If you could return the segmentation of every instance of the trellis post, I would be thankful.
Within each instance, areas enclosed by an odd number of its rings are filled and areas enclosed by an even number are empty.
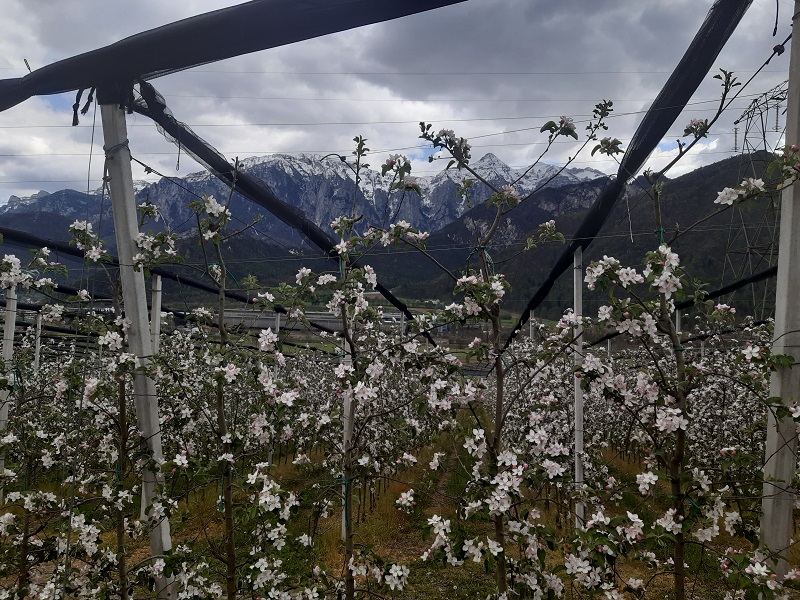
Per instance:
[[[530,308],[529,313],[529,338],[532,342],[533,338],[533,332],[534,314],[534,310]]]
[[[129,350],[137,357],[138,364],[146,364],[152,356],[152,343],[148,318],[145,284],[143,271],[134,269],[133,256],[138,253],[135,240],[138,230],[125,112],[119,105],[125,96],[118,87],[98,88],[98,100],[101,110],[107,169],[118,252],[125,316],[131,323],[127,334]],[[144,467],[142,478],[142,512],[156,500],[157,488],[163,484],[163,477],[157,470],[163,459],[158,402],[154,380],[141,373],[135,373],[133,381],[137,426],[142,435],[142,443],[152,463]],[[161,557],[172,548],[168,518],[161,518],[150,523],[150,547],[153,558]],[[158,598],[172,598],[172,579],[157,577]]]
[[[779,553],[781,557],[775,565],[778,577],[786,575],[788,552],[793,529],[792,520],[795,496],[791,483],[796,473],[797,457],[797,434],[796,425],[791,417],[776,418],[774,410],[768,411],[760,542],[763,547]],[[794,365],[800,361],[800,279],[797,275],[797,266],[800,261],[800,185],[784,186],[782,191],[779,242],[773,353],[792,355]],[[793,36],[790,58],[790,70],[787,105],[786,144],[800,144],[800,44],[797,36]],[[800,366],[791,366],[775,369],[770,382],[770,397],[780,397],[785,406],[800,400]],[[800,0],[795,0],[793,26],[797,23]]]
[[[575,328],[574,355],[574,364],[579,367],[583,361],[583,351],[582,347],[583,335],[583,328],[580,321],[583,315],[583,272],[582,247],[578,246],[574,253],[573,260],[573,274],[574,314],[578,321]],[[575,491],[579,494],[583,492],[584,476],[583,454],[584,448],[584,417],[583,392],[580,379],[574,375],[575,449]],[[585,520],[585,504],[579,500],[575,504],[576,527],[582,528]]]
[[[17,302],[16,286],[13,285],[6,289],[6,305],[4,313],[4,323],[2,357],[6,370],[11,366],[13,355],[13,350],[14,334],[16,326]],[[9,401],[10,393],[7,389],[0,391],[0,433],[6,431],[9,414]],[[0,455],[0,473],[5,469],[5,454],[3,451]],[[4,505],[4,489],[0,484],[0,505]]]

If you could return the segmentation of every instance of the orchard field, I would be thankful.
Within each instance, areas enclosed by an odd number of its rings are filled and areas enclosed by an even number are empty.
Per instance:
[[[208,196],[193,203],[210,279],[219,291],[216,301],[179,315],[155,314],[160,329],[150,356],[133,356],[127,345],[136,327],[115,301],[113,310],[100,310],[89,289],[40,308],[43,321],[61,325],[61,334],[42,339],[35,328],[22,326],[1,380],[8,417],[0,436],[4,463],[0,478],[0,598],[537,598],[789,598],[799,574],[793,548],[783,557],[759,543],[768,413],[782,420],[800,419],[800,407],[769,394],[770,375],[792,361],[771,353],[772,323],[754,323],[727,304],[710,302],[663,238],[636,266],[607,257],[586,266],[581,283],[606,295],[605,305],[591,319],[568,309],[557,324],[540,323],[509,341],[500,310],[510,284],[488,255],[501,218],[524,200],[511,184],[494,189],[489,204],[494,213],[460,272],[443,271],[453,281],[453,302],[441,309],[417,313],[401,327],[385,327],[381,311],[368,300],[381,275],[369,266],[370,252],[392,246],[429,256],[425,233],[405,223],[367,224],[351,213],[330,224],[340,240],[329,272],[300,268],[294,280],[269,291],[250,281],[246,290],[254,313],[280,307],[290,322],[305,323],[315,343],[298,342],[286,328],[244,331],[224,325],[229,282],[223,243],[233,232],[227,203]],[[16,290],[58,291],[47,249],[39,249],[29,265],[8,254],[0,264],[4,288]],[[145,204],[135,263],[138,274],[174,258],[174,239],[143,232],[147,219],[157,218],[157,207]],[[422,123],[420,136],[466,177],[473,177],[468,140]],[[760,201],[780,182],[749,178],[707,200],[710,208]],[[622,152],[619,139],[599,137],[613,105],[601,102],[578,147],[613,156]],[[419,194],[408,159],[395,154],[381,168],[397,195]],[[88,222],[76,220],[71,229],[75,245],[86,253],[87,266],[103,260],[106,250]],[[442,326],[477,324],[489,334],[450,348],[434,335]],[[771,177],[790,183],[797,178],[798,148],[790,147],[775,159]],[[524,246],[533,258],[539,245],[564,241],[552,220],[531,231]],[[580,137],[571,118],[543,125],[546,144]],[[318,329],[304,316],[321,305],[342,324],[337,333]],[[619,334],[615,352],[585,342],[582,330]],[[649,173],[657,231],[665,232],[659,220],[660,174]],[[692,120],[685,133],[689,145],[704,137],[710,121]],[[359,136],[351,159],[357,182],[368,148]],[[676,301],[695,300],[691,318],[676,326]],[[722,98],[736,81],[725,72]]]

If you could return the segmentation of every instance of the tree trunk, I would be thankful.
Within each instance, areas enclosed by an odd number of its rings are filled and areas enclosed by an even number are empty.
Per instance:
[[[19,566],[19,572],[18,589],[20,598],[25,598],[28,596],[29,576],[29,570],[28,555],[30,548],[30,512],[24,508],[23,523],[23,533],[20,547]]]
[[[222,488],[224,519],[226,579],[226,591],[228,600],[235,600],[237,592],[236,571],[236,557],[234,531],[233,506],[232,464],[226,460],[224,465],[222,479]],[[224,413],[224,401],[223,386],[220,382],[217,387],[216,399],[218,426],[220,436],[227,440],[228,431]],[[231,442],[225,441],[222,445],[223,454],[231,453]]]
[[[345,526],[345,596],[347,600],[353,600],[355,597],[355,582],[353,574],[350,568],[350,562],[353,556],[353,539],[352,516],[352,488],[351,483],[352,473],[352,469],[349,463],[349,449],[346,449],[346,463],[344,471],[344,479],[343,506]]]
[[[500,326],[499,307],[495,305],[492,316],[492,345],[496,356],[495,361],[496,389],[493,448],[490,454],[490,469],[494,475],[498,470],[498,457],[502,450],[502,437],[504,402],[504,387],[505,367],[502,360],[500,341]],[[500,514],[494,517],[494,528],[495,542],[501,547],[501,552],[497,554],[496,571],[496,577],[498,593],[503,594],[507,593],[508,589],[506,556],[505,551],[505,522],[504,515]]]
[[[236,551],[234,534],[232,465],[230,461],[225,460],[222,477],[222,495],[224,519],[226,582],[226,592],[228,600],[235,600],[237,593],[236,568]],[[218,329],[220,337],[220,351],[224,350],[228,342],[228,335],[224,320],[226,301],[225,293],[227,274],[226,268],[219,243],[214,244],[220,271],[218,286]],[[223,382],[218,382],[216,392],[217,429],[221,439],[225,440],[222,444],[222,454],[228,454],[232,453],[232,444],[228,440],[229,433],[225,413],[224,393]]]
[[[128,429],[126,411],[126,388],[124,379],[120,379],[118,386],[119,394],[119,415],[118,419],[119,435],[117,476],[119,486],[124,481],[126,468],[127,437]],[[125,545],[125,511],[121,509],[117,511],[116,522],[119,592],[121,600],[128,600],[128,580]]]

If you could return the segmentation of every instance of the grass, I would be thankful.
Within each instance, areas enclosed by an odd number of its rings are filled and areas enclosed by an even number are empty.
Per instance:
[[[447,434],[443,434],[437,448],[427,449],[419,453],[419,465],[407,469],[401,474],[411,485],[394,480],[375,483],[380,490],[373,510],[366,510],[364,520],[355,525],[356,543],[374,548],[377,554],[391,561],[406,564],[410,570],[408,587],[401,592],[381,591],[386,597],[411,600],[448,598],[453,600],[484,598],[495,589],[494,575],[486,572],[483,563],[470,562],[458,568],[435,562],[424,562],[418,559],[430,544],[430,539],[424,540],[420,532],[427,519],[435,513],[451,519],[457,509],[456,500],[466,481],[459,471],[442,469],[434,480],[421,465],[426,465],[434,451],[448,445]],[[209,558],[208,540],[219,546],[224,535],[217,503],[218,489],[215,484],[189,493],[172,518],[173,545],[186,544],[197,554]],[[324,563],[330,575],[338,577],[343,567],[343,549],[340,512],[334,508],[328,518],[321,520],[313,549],[303,555],[284,552],[285,569],[290,573],[303,571],[305,558],[311,555],[316,562]],[[697,544],[687,544],[686,559],[690,566],[687,576],[687,591],[694,599],[723,600],[725,593],[712,551]],[[292,464],[290,460],[280,460],[271,473],[284,486],[293,485],[308,487],[308,480],[328,481],[328,472],[312,471]],[[631,482],[642,468],[638,460],[630,461],[609,451],[605,457],[614,475]],[[617,565],[623,579],[634,577],[648,581],[653,573],[640,561],[624,558]],[[668,599],[673,597],[671,574],[654,577],[648,586],[647,598]],[[410,487],[415,487],[418,504],[414,513],[408,514],[396,508],[395,499]],[[146,559],[149,552],[146,539],[140,539],[128,548],[129,565]],[[618,510],[644,513],[641,497],[634,493],[625,495]],[[669,506],[669,495],[666,482],[657,483],[655,514]],[[305,508],[290,527],[290,533],[297,536],[307,530],[309,510]],[[742,540],[730,537],[724,531],[714,542],[713,548],[721,550],[729,546],[742,545]],[[543,500],[539,504],[544,524],[556,527],[555,503],[546,511]],[[491,526],[486,520],[468,523],[472,535],[487,535]],[[555,565],[561,561],[561,549],[549,553],[548,563]],[[567,586],[565,599],[576,600],[584,596]],[[793,548],[791,564],[800,564],[800,549]],[[103,538],[110,545],[114,545],[113,532]]]
[[[454,600],[469,600],[484,598],[495,590],[494,580],[491,575],[485,573],[483,565],[472,563],[459,567],[451,567],[433,563],[414,562],[410,565],[409,584],[408,589],[404,590],[401,597],[407,600],[426,600],[447,598]]]

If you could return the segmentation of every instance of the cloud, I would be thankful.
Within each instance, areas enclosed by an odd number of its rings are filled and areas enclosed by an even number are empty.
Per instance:
[[[472,141],[475,159],[490,151],[512,166],[526,166],[539,156],[544,138],[538,131],[543,122],[566,114],[574,117],[581,133],[596,101],[612,99],[616,108],[607,133],[626,142],[677,63],[712,5],[712,0],[640,1],[473,0],[457,5],[204,66],[153,81],[174,114],[230,158],[275,152],[350,153],[355,135],[364,135],[378,155],[369,161],[378,165],[390,151],[421,158],[413,168],[426,175],[441,167],[425,161],[417,123],[422,120],[451,129]],[[142,0],[134,5],[116,0],[9,0],[0,19],[0,77],[24,76],[23,57],[35,68],[181,18],[237,4],[231,0],[193,0],[180,3]],[[0,115],[0,202],[11,194],[26,195],[41,189],[79,188],[98,187],[102,173],[102,135],[89,113],[78,128],[69,128],[73,95],[31,100]],[[738,72],[741,80],[747,80],[789,31],[791,4],[781,3],[779,36],[771,37],[775,8],[756,1],[718,61],[719,66]],[[683,161],[684,166],[705,164],[731,155],[733,123],[752,98],[785,78],[789,52],[774,61],[747,89],[714,128],[716,144]],[[176,173],[177,153],[142,116],[129,118],[129,134],[133,155],[167,175],[182,175],[200,168],[184,156]],[[674,141],[690,118],[709,118],[718,102],[718,86],[710,75],[666,139]],[[574,144],[556,144],[545,160],[562,163],[577,151]],[[612,172],[617,164],[588,154],[577,163]],[[137,167],[134,177],[157,179]]]

